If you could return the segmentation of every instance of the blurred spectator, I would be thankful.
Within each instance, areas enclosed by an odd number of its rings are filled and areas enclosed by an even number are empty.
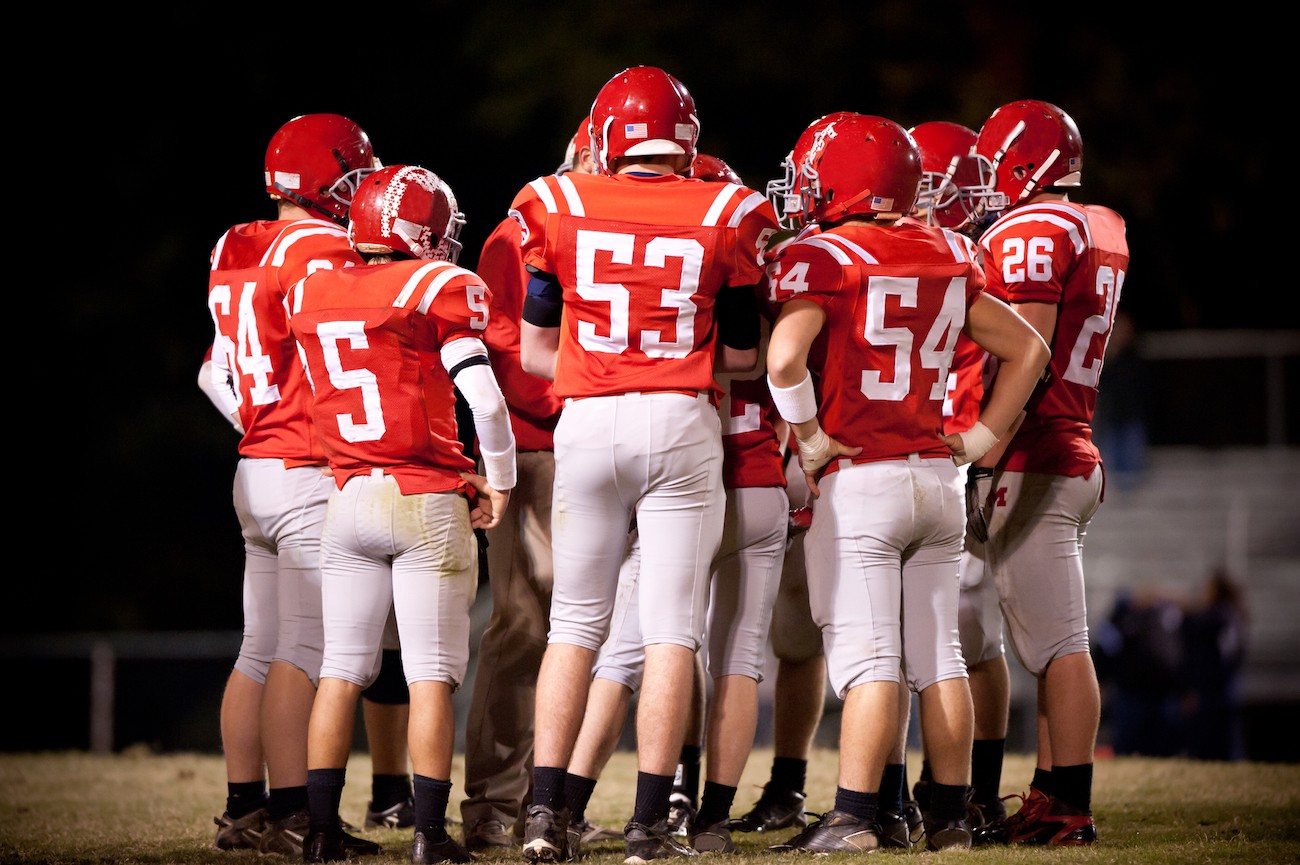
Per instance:
[[[1249,616],[1242,589],[1227,569],[1220,567],[1213,571],[1206,583],[1201,603],[1188,610],[1183,622],[1184,713],[1187,720],[1187,755],[1194,758],[1212,760],[1242,760],[1245,756],[1241,717],[1241,676],[1246,652]]]
[[[1131,315],[1123,309],[1117,309],[1105,357],[1106,390],[1099,392],[1092,425],[1094,441],[1101,452],[1108,484],[1113,484],[1120,489],[1130,489],[1138,484],[1147,465],[1148,424],[1146,412],[1150,394],[1147,361],[1139,354],[1136,325]]]
[[[1184,667],[1182,606],[1175,599],[1159,593],[1133,594],[1125,592],[1119,595],[1109,616],[1095,628],[1093,653],[1100,683],[1110,688],[1109,698],[1103,701],[1111,723],[1112,743],[1115,755],[1173,756],[1180,753],[1182,745],[1182,675]]]

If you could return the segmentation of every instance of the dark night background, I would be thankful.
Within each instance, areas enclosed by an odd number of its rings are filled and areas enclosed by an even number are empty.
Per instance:
[[[32,150],[18,170],[52,160],[79,195],[53,202],[60,214],[38,235],[54,284],[29,294],[59,303],[32,339],[51,350],[15,410],[39,412],[27,453],[17,453],[20,521],[10,546],[26,556],[7,580],[18,596],[10,636],[50,632],[239,629],[242,545],[230,495],[238,440],[195,385],[212,326],[205,304],[208,252],[228,226],[276,213],[263,191],[262,160],[269,137],[292,116],[319,111],[346,114],[367,129],[382,162],[424,164],[450,182],[468,219],[460,264],[474,268],[480,246],[522,184],[558,165],[570,136],[602,83],[628,65],[660,65],[686,83],[703,123],[700,150],[724,157],[751,187],[762,190],[807,122],[836,109],[888,116],[906,127],[938,118],[977,128],[995,107],[1018,98],[1047,99],[1071,113],[1081,130],[1085,151],[1084,184],[1075,200],[1111,205],[1127,219],[1132,262],[1122,304],[1145,330],[1295,327],[1261,300],[1281,256],[1246,256],[1249,213],[1279,218],[1260,198],[1270,149],[1248,143],[1277,79],[1247,70],[1277,27],[1240,4],[1237,18],[1194,19],[1184,7],[1152,7],[1135,22],[1122,4],[916,3],[903,0],[850,3],[489,3],[353,7],[331,22],[323,5],[269,4],[255,11],[203,4],[170,7],[144,21],[78,19],[79,49],[56,57],[73,86],[50,89],[34,101],[20,74],[10,82],[20,106],[33,105]],[[50,35],[49,27],[13,33],[14,41]],[[15,253],[32,256],[29,236],[10,244]]]

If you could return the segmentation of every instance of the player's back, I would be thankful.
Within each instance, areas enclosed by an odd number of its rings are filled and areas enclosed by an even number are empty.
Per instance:
[[[474,468],[457,435],[454,388],[439,353],[446,343],[464,336],[478,336],[487,322],[486,290],[475,274],[444,261],[402,261],[310,276],[293,287],[289,297],[292,328],[303,348],[315,390],[314,416],[340,488],[352,475],[380,467],[396,477],[403,493],[436,492],[460,487],[458,472]]]
[[[723,486],[730,489],[745,487],[786,486],[785,471],[775,425],[778,415],[772,401],[765,373],[752,377],[734,374],[724,377],[723,383],[724,397],[717,408],[722,421],[723,465]]]
[[[220,238],[212,251],[208,298],[217,333],[214,355],[220,351],[223,366],[231,371],[239,402],[239,416],[245,432],[240,444],[241,456],[256,458],[282,458],[295,462],[322,463],[325,457],[313,431],[310,413],[311,391],[300,364],[282,303],[288,286],[314,270],[348,267],[360,262],[343,229],[325,220],[306,219],[298,220],[262,220],[234,226]]]
[[[845,444],[864,448],[857,462],[904,457],[913,452],[926,456],[951,456],[939,437],[943,430],[943,413],[956,342],[970,302],[984,285],[973,244],[959,235],[906,218],[891,226],[849,222],[797,240],[785,248],[770,273],[774,300],[805,298],[822,306],[827,319],[810,355],[810,366],[819,378],[820,420],[827,433]]]
[[[528,277],[522,261],[521,226],[508,217],[500,222],[483,244],[475,271],[490,288],[492,311],[484,338],[489,350],[490,362],[506,402],[519,451],[553,450],[554,431],[562,404],[554,394],[552,382],[528,373],[523,369],[520,354],[521,335],[520,324]]]
[[[579,397],[654,390],[715,391],[712,370],[717,335],[713,325],[715,298],[722,287],[754,285],[760,280],[759,254],[777,225],[767,197],[739,184],[706,182],[673,175],[567,175],[539,177],[518,193],[511,210],[524,227],[524,262],[555,276],[563,289],[564,317],[555,380],[558,395]]]
[[[1007,450],[1001,465],[1014,470],[1075,476],[1089,472],[1101,457],[1091,439],[1091,428],[1105,352],[1130,261],[1123,219],[1110,208],[1062,201],[1040,201],[1018,207],[1000,218],[981,238],[989,284],[1013,303],[1037,302],[1058,305],[1048,381],[1037,389],[1026,406],[1027,416]]]

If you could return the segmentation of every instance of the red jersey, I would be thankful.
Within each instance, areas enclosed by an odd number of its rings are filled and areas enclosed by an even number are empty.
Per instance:
[[[1051,342],[1050,380],[1038,386],[1026,405],[1026,417],[998,465],[1008,470],[1070,476],[1088,475],[1100,462],[1100,455],[1092,440],[1091,426],[1104,356],[1129,262],[1124,219],[1107,207],[1045,200],[1016,207],[999,218],[981,237],[989,286],[1013,303],[1038,302],[1057,305],[1056,327]]]
[[[939,436],[944,430],[943,410],[958,337],[969,306],[985,286],[974,243],[955,233],[907,217],[892,225],[847,222],[791,242],[768,268],[772,300],[781,303],[800,297],[820,305],[827,318],[810,352],[809,367],[818,385],[820,423],[828,435],[846,445],[864,448],[854,462],[904,458],[913,452],[925,457],[952,456]],[[831,461],[824,471],[836,471],[837,461]]]
[[[756,285],[762,276],[760,254],[777,225],[773,208],[764,195],[737,184],[706,181],[674,175],[586,175],[570,173],[540,177],[521,189],[511,204],[511,214],[523,228],[522,245],[524,262],[556,277],[563,290],[563,314],[555,376],[555,392],[562,398],[667,390],[710,392],[716,400],[720,393],[713,374],[717,334],[714,319],[715,300],[721,287]]]
[[[208,304],[216,327],[211,359],[233,382],[240,421],[245,431],[238,449],[243,457],[285,459],[288,465],[325,464],[325,454],[317,439],[310,414],[312,392],[298,356],[283,303],[286,292],[296,281],[315,271],[346,268],[361,263],[344,229],[326,220],[304,219],[300,220],[263,220],[234,226],[220,238],[211,253]]]
[[[520,361],[520,321],[529,278],[522,261],[520,225],[514,220],[506,217],[490,234],[481,250],[476,272],[491,289],[492,310],[484,340],[488,347],[492,367],[507,404],[518,451],[548,451],[554,449],[553,434],[563,403],[555,394],[552,383],[524,371]]]
[[[730,378],[718,410],[722,422],[723,470],[724,487],[728,489],[747,487],[786,486],[786,476],[775,425],[778,415],[764,374],[750,379]]]
[[[445,261],[402,261],[311,275],[293,287],[288,298],[292,330],[301,345],[315,391],[313,415],[339,488],[351,477],[378,467],[394,477],[403,495],[465,489],[458,472],[476,468],[457,436],[454,387],[440,356],[442,347],[455,340],[468,337],[480,340],[488,321],[488,288],[476,274]]]

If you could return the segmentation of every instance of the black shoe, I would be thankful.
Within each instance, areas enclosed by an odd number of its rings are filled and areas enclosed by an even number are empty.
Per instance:
[[[693,857],[698,855],[696,850],[680,842],[674,837],[665,820],[650,827],[635,821],[627,823],[624,831],[625,847],[624,865],[645,865],[652,860],[681,857]]]
[[[931,820],[927,819],[925,827],[926,845],[926,851],[939,851],[955,849],[970,849],[972,845],[972,834],[965,816],[961,818],[944,821]]]
[[[424,833],[417,831],[414,835],[414,841],[411,854],[411,862],[420,865],[432,865],[443,862],[458,863],[470,863],[476,859],[445,832],[442,840],[436,842],[428,840]]]
[[[567,834],[569,819],[568,809],[562,809],[558,812],[546,806],[534,804],[529,807],[525,824],[523,851],[524,857],[529,862],[544,862],[551,863],[570,860]]]
[[[689,837],[696,817],[696,809],[692,804],[690,798],[683,791],[675,790],[670,795],[669,803],[670,807],[667,822],[668,829],[675,837]]]
[[[883,849],[910,849],[912,845],[911,831],[907,818],[903,812],[890,810],[882,810],[877,813],[877,822],[879,829],[879,846]]]
[[[228,811],[213,819],[217,828],[214,843],[217,848],[223,850],[249,849],[257,850],[261,838],[266,829],[267,813],[266,808],[259,808],[239,818],[231,818]]]
[[[302,858],[305,863],[316,863],[344,861],[361,856],[380,854],[381,850],[380,844],[350,835],[340,825],[327,831],[308,831],[303,841]]]
[[[259,842],[258,850],[260,856],[281,855],[295,858],[303,856],[304,840],[310,826],[309,812],[305,809],[301,809],[277,820],[268,820],[266,828]]]
[[[368,803],[363,825],[365,829],[384,828],[397,829],[410,828],[415,823],[413,801],[409,798],[385,809],[373,809],[374,802]]]
[[[769,851],[780,853],[798,851],[818,854],[844,852],[873,852],[881,847],[877,823],[865,821],[845,812],[833,810],[822,815],[820,819],[784,843],[768,847]]]
[[[977,846],[994,843],[989,834],[1005,822],[1007,815],[1005,803],[999,799],[991,804],[983,804],[972,801],[967,804],[967,821],[972,834],[973,844]]]
[[[514,846],[514,840],[503,822],[494,818],[489,818],[476,821],[463,830],[464,847],[471,851],[479,851],[491,849],[507,849]]]
[[[802,792],[776,788],[769,782],[763,789],[763,793],[752,809],[745,815],[732,821],[731,828],[736,831],[747,832],[767,832],[794,826],[807,827],[807,819],[804,809],[805,796]]]
[[[730,819],[724,819],[706,827],[693,826],[689,838],[690,846],[699,853],[718,853],[731,854],[736,853],[737,849],[731,836],[730,825]]]

